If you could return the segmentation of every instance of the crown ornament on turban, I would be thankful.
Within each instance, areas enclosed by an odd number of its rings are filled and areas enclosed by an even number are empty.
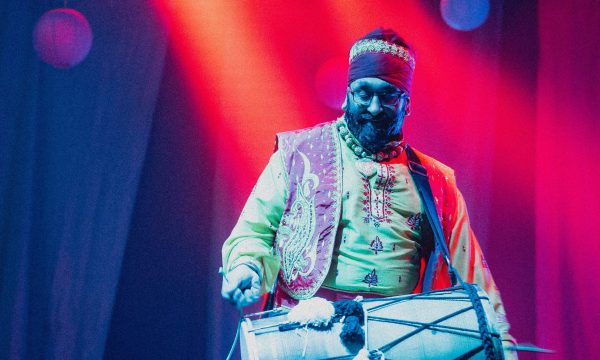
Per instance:
[[[390,29],[377,28],[355,42],[351,48],[349,56],[349,61],[350,65],[348,75],[348,84],[360,78],[371,77],[379,78],[394,85],[407,94],[410,95],[413,74],[416,62],[414,53],[405,40],[400,37],[397,33]]]
[[[352,63],[353,59],[362,54],[367,52],[376,53],[390,54],[399,58],[406,62],[414,72],[415,65],[416,63],[414,58],[407,49],[399,45],[382,40],[374,39],[358,40],[352,47],[350,51],[349,62]]]

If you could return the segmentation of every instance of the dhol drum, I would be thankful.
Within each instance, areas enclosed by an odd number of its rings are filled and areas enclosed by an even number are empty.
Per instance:
[[[382,298],[373,298],[361,300],[367,319],[364,329],[366,337],[366,346],[368,350],[380,350],[384,355],[386,360],[395,359],[486,359],[477,316],[468,293],[460,287],[419,294]],[[303,326],[288,330],[287,310],[276,309],[266,313],[269,317],[262,313],[250,314],[245,317],[241,327],[240,343],[242,359],[262,360],[271,359],[353,359],[359,349],[348,349],[342,344],[339,336],[342,328],[342,323],[336,323],[327,330],[319,330]],[[492,341],[493,352],[497,358],[502,358],[502,347],[499,335],[495,328],[496,316],[486,293],[477,287],[477,294],[484,311]]]

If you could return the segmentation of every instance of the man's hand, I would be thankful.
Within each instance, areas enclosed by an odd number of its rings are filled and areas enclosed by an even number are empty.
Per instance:
[[[256,270],[251,265],[243,264],[236,267],[223,276],[222,290],[221,292],[223,298],[234,304],[239,308],[247,306],[257,301],[260,297],[261,280],[256,268]]]

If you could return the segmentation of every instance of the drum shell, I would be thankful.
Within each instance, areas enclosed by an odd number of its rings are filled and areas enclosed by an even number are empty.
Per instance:
[[[242,326],[242,334],[240,340],[241,355],[243,360],[274,359],[301,359],[305,341],[307,341],[305,359],[319,359],[344,355],[354,354],[344,347],[340,341],[339,335],[341,331],[342,324],[338,323],[334,324],[332,328],[328,330],[317,331],[313,329],[300,328],[286,331],[279,331],[277,326],[264,330],[252,331],[264,326],[281,324],[287,322],[287,315],[257,320],[254,324],[250,321],[243,321]]]
[[[481,345],[477,318],[467,294],[462,290],[455,291],[443,290],[424,294],[375,299],[366,299],[362,303],[368,314],[366,332],[369,349],[378,349],[396,339],[406,337],[403,341],[385,352],[386,359],[449,359],[459,357]],[[252,320],[252,315],[247,316],[242,325],[240,342],[242,359],[264,360],[269,359],[301,359],[303,351],[305,359],[321,359],[355,354],[358,349],[347,349],[341,342],[339,336],[343,324],[336,323],[330,330],[321,331],[303,327],[295,330],[279,331],[279,325],[287,322],[287,315],[285,313],[272,317]],[[491,332],[497,334],[494,338],[494,350],[501,356],[502,351],[501,342],[495,328],[496,320],[495,313],[485,292],[478,290]],[[484,351],[479,351],[470,359],[485,359]],[[422,327],[421,324],[438,322],[437,326]]]

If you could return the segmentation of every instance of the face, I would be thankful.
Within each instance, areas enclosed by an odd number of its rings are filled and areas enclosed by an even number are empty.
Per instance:
[[[399,139],[405,115],[409,107],[409,97],[403,93],[395,104],[390,103],[390,94],[396,94],[400,91],[393,85],[381,79],[368,77],[355,80],[349,85],[344,109],[349,130],[357,139],[361,145],[373,153],[380,151],[385,145],[391,141]],[[370,94],[374,94],[371,99],[364,104],[359,103],[354,99],[368,99]]]

